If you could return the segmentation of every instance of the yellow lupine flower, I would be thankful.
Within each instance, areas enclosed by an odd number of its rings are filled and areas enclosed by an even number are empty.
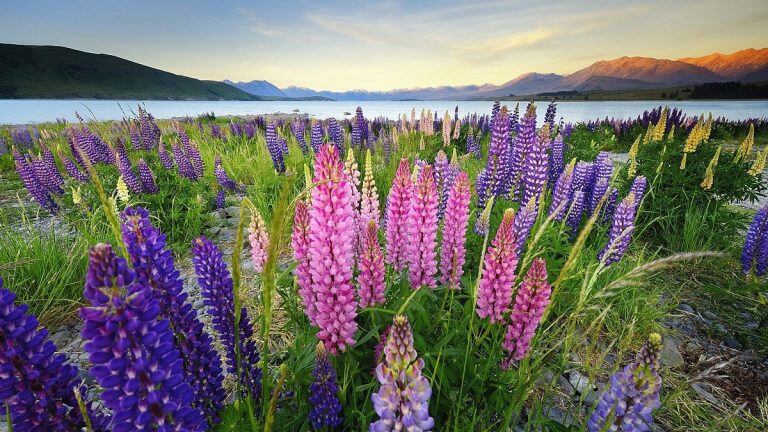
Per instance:
[[[632,145],[629,151],[629,165],[627,174],[630,179],[634,177],[636,173],[637,169],[637,160],[636,160],[642,135],[638,135],[638,136]]]
[[[72,196],[72,200],[75,205],[82,205],[83,201],[80,188],[79,185],[76,190],[73,186],[71,189]]]
[[[764,171],[766,166],[766,162],[768,158],[768,146],[766,146],[762,152],[758,153],[748,173],[749,174],[754,177],[758,175]]]
[[[116,188],[116,193],[118,200],[124,203],[128,203],[130,198],[127,186],[122,176],[120,176],[117,181]]]
[[[653,124],[649,122],[649,124],[642,142],[644,145],[649,143],[652,140],[654,127],[653,128]]]
[[[721,152],[722,146],[718,146],[716,151],[709,163],[705,173],[705,177],[701,183],[701,187],[706,190],[710,190],[713,184],[714,174],[714,169],[717,165],[719,161],[719,157]]]
[[[736,156],[736,160],[738,160],[742,157],[746,159],[750,156],[752,152],[752,148],[754,144],[754,124],[750,122],[750,128],[748,134],[739,147]]]
[[[708,116],[708,120],[706,121],[704,130],[703,132],[702,141],[707,141],[709,140],[712,129],[713,123],[713,117],[711,111]]]
[[[674,140],[675,126],[674,124],[673,124],[667,137],[667,141],[670,142]]]
[[[659,121],[654,128],[651,140],[659,142],[663,140],[666,129],[668,108],[665,106],[662,110]]]

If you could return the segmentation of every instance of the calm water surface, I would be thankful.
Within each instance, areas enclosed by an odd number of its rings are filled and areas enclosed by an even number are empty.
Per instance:
[[[262,101],[165,101],[89,100],[0,100],[0,124],[18,124],[54,121],[58,118],[74,121],[76,111],[86,118],[95,118],[99,120],[119,119],[136,109],[137,104],[141,103],[157,118],[167,118],[213,112],[218,115],[239,115],[301,112],[322,118],[332,117],[345,118],[345,112],[354,113],[356,107],[361,106],[367,118],[385,116],[392,119],[415,108],[419,114],[422,108],[436,111],[442,115],[446,111],[453,113],[455,106],[459,105],[460,115],[468,112],[489,113],[493,103],[485,101]],[[607,117],[625,118],[634,117],[646,110],[663,105],[680,108],[691,115],[711,112],[715,116],[723,116],[730,119],[740,119],[760,117],[768,117],[768,101],[606,101],[602,102],[586,101],[582,102],[558,102],[557,117],[563,117],[565,121],[574,122]],[[546,102],[539,102],[538,114],[541,120],[545,111]],[[514,106],[515,102],[505,102],[510,106]]]

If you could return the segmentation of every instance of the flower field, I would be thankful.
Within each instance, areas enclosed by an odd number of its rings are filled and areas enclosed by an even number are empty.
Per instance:
[[[0,128],[0,393],[8,431],[236,431],[353,430],[388,431],[467,430],[490,431],[543,430],[636,431],[683,430],[766,430],[768,426],[768,183],[768,118],[735,121],[661,107],[630,119],[604,119],[574,124],[558,118],[556,103],[504,106],[496,101],[489,114],[413,110],[396,118],[366,118],[361,108],[345,120],[290,115],[220,118],[212,114],[159,121],[141,107],[122,121],[80,121]]]

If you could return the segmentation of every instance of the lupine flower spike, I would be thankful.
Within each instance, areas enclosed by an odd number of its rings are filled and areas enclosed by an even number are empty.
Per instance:
[[[261,273],[266,262],[267,256],[267,252],[269,245],[269,237],[266,225],[263,218],[258,210],[251,208],[251,219],[248,230],[249,234],[249,241],[251,249],[251,255],[254,266],[254,270],[258,273]]]
[[[408,219],[408,242],[407,251],[409,280],[413,289],[418,289],[424,286],[432,288],[436,287],[435,275],[437,271],[436,258],[436,246],[438,219],[437,215],[438,209],[438,197],[433,172],[432,165],[425,165],[419,172],[418,178],[415,184]]]
[[[765,206],[757,211],[753,219],[747,232],[741,258],[743,274],[748,274],[754,267],[755,275],[760,276],[764,275],[768,269],[768,206]]]
[[[605,248],[600,251],[598,255],[598,259],[604,262],[606,266],[621,260],[621,259],[628,249],[634,229],[634,223],[636,210],[635,197],[634,193],[630,192],[624,200],[618,204],[614,212],[612,225],[609,234],[609,238]]]
[[[482,273],[477,295],[477,313],[479,317],[484,318],[488,317],[491,323],[502,322],[502,315],[508,311],[511,301],[516,269],[518,261],[516,251],[516,240],[513,225],[516,213],[511,209],[507,209],[504,215],[495,237],[485,256]]]
[[[378,239],[378,228],[373,220],[369,220],[363,231],[359,261],[358,265],[359,271],[358,277],[360,306],[363,308],[379,304],[383,304],[385,300],[384,295],[385,288],[384,275],[384,259]]]
[[[413,187],[408,160],[402,158],[397,170],[387,199],[386,214],[386,263],[392,265],[397,272],[402,270],[406,262],[406,247],[408,239],[408,216],[410,209]]]
[[[314,380],[309,389],[310,394],[309,398],[312,408],[309,414],[310,421],[314,429],[318,430],[325,426],[332,428],[339,426],[342,421],[342,408],[337,396],[338,389],[336,372],[328,358],[327,353],[323,346],[322,342],[319,342],[317,347],[316,356],[316,365],[312,373]]]
[[[463,271],[466,249],[465,244],[469,213],[470,195],[470,183],[466,173],[460,171],[449,193],[448,197],[442,234],[441,257],[440,265],[441,275],[440,282],[458,290]]]
[[[547,280],[546,262],[541,258],[536,258],[527,272],[515,298],[515,302],[510,316],[503,348],[510,354],[510,360],[519,361],[526,356],[530,348],[530,343],[548,304],[551,292],[551,287]]]

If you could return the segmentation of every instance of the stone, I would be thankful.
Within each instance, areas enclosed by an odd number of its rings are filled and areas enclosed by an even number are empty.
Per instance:
[[[566,377],[562,375],[558,377],[558,386],[562,391],[565,394],[570,397],[576,396],[576,390]]]
[[[582,394],[594,389],[593,385],[590,383],[589,378],[582,374],[578,371],[575,370],[570,372],[568,381],[573,387],[577,393]]]
[[[702,312],[701,313],[702,317],[703,317],[711,321],[715,320],[717,319],[717,315],[710,311],[706,310]]]
[[[543,407],[543,411],[544,415],[549,419],[560,424],[564,426],[569,427],[574,424],[574,420],[573,416],[552,405]]]
[[[724,339],[724,344],[731,349],[740,350],[744,347],[743,346],[736,338],[731,335],[726,335]]]
[[[707,401],[713,404],[718,405],[720,403],[716,396],[715,396],[707,389],[712,388],[707,384],[699,383],[695,383],[691,385],[691,386],[694,391],[700,396]]]
[[[664,338],[662,349],[660,355],[660,361],[663,366],[671,368],[676,368],[684,365],[684,359],[679,350],[679,342],[675,337],[668,336]]]
[[[695,312],[693,308],[689,305],[685,303],[680,303],[677,308],[679,311],[692,314]]]

